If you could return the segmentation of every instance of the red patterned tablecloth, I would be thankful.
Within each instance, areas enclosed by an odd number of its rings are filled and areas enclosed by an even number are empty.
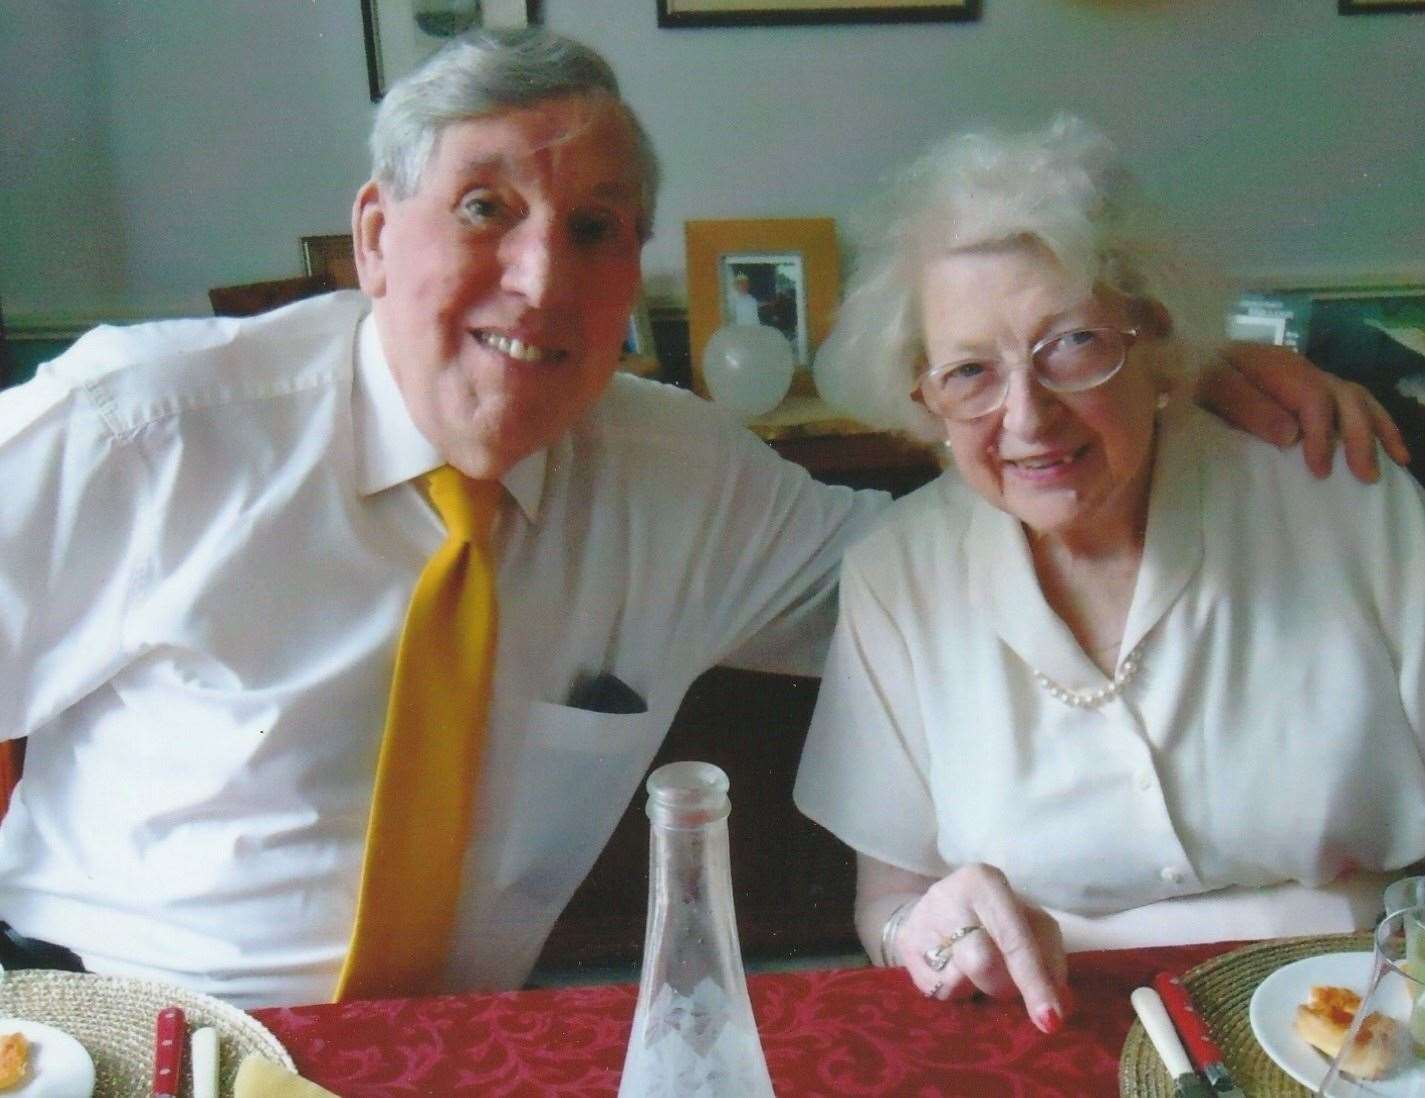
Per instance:
[[[1020,1005],[983,1000],[942,1003],[922,999],[902,972],[866,968],[764,974],[749,978],[750,995],[778,1098],[889,1096],[893,1098],[1055,1096],[1074,1098],[1116,1095],[1118,1055],[1133,1018],[1128,994],[1161,970],[1182,971],[1232,947],[1221,944],[1079,954],[1070,958],[1071,987],[1078,1005],[1062,1031],[1045,1037],[1029,1022]],[[636,998],[634,985],[617,985],[363,1002],[253,1011],[288,1048],[304,1076],[347,1098],[460,1095],[589,1098],[616,1094]]]

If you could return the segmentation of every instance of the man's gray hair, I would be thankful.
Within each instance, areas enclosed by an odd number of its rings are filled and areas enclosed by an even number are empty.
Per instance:
[[[621,97],[618,82],[610,66],[597,52],[577,41],[537,28],[508,31],[485,30],[450,42],[419,68],[392,84],[377,110],[370,139],[373,177],[399,200],[415,194],[443,129],[448,125],[498,111],[530,106],[552,98],[575,95],[605,97],[620,106],[633,131],[642,195],[641,231],[645,239],[652,231],[660,173],[656,152],[635,113]]]
[[[924,359],[920,302],[921,275],[927,262],[951,253],[1033,242],[1044,246],[1088,292],[1099,283],[1141,302],[1161,304],[1171,319],[1171,337],[1164,346],[1163,365],[1187,373],[1199,362],[1198,345],[1221,343],[1224,315],[1219,297],[1182,260],[1154,221],[1109,140],[1077,118],[1061,115],[1044,129],[1026,134],[968,133],[938,143],[896,178],[858,220],[856,260],[835,328],[816,358],[817,390],[829,402],[863,422],[925,441],[943,440],[943,424],[909,397]]]

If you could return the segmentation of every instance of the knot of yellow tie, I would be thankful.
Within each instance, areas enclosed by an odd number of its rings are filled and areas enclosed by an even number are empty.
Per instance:
[[[481,542],[488,538],[500,491],[499,481],[489,480],[471,480],[452,466],[444,465],[433,470],[426,475],[426,484],[432,502],[445,524],[449,537],[465,541]]]

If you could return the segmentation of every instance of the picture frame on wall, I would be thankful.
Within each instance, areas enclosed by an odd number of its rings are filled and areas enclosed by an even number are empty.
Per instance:
[[[701,367],[703,349],[719,326],[734,324],[759,324],[779,330],[793,346],[797,366],[792,392],[809,389],[812,357],[830,330],[840,290],[840,266],[834,219],[828,218],[801,219],[693,220],[685,223],[687,267],[689,337],[694,390],[703,396],[709,395]]]
[[[1338,10],[1340,14],[1348,15],[1417,12],[1425,12],[1425,0],[1338,0]]]
[[[758,26],[808,24],[975,21],[980,18],[981,0],[793,0],[657,0],[657,20],[660,27],[695,27]]]
[[[539,22],[539,0],[361,0],[370,97],[373,102],[380,100],[391,83],[412,70],[443,45],[462,34],[485,27],[496,29],[516,29]]]

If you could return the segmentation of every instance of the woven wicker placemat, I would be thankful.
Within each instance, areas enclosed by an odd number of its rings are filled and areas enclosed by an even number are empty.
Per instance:
[[[1211,959],[1187,972],[1183,979],[1222,1050],[1226,1064],[1237,1084],[1251,1098],[1310,1098],[1310,1092],[1281,1070],[1261,1047],[1252,1032],[1249,1015],[1249,1002],[1260,983],[1275,970],[1298,959],[1334,952],[1372,950],[1371,934],[1357,934],[1285,939],[1248,946]],[[1172,1098],[1175,1086],[1140,1023],[1133,1022],[1120,1057],[1119,1085],[1122,1098]]]
[[[189,1029],[210,1025],[218,1031],[220,1051],[220,1095],[230,1095],[240,1061],[249,1053],[258,1053],[293,1070],[292,1059],[270,1031],[251,1016],[210,996],[154,982],[84,973],[28,970],[6,972],[0,985],[0,1016],[23,1018],[52,1025],[74,1036],[90,1054],[96,1068],[95,1098],[130,1098],[151,1093],[154,1029],[156,1014],[170,1004],[184,1009]],[[192,1098],[191,1076],[185,1068],[180,1096]]]

